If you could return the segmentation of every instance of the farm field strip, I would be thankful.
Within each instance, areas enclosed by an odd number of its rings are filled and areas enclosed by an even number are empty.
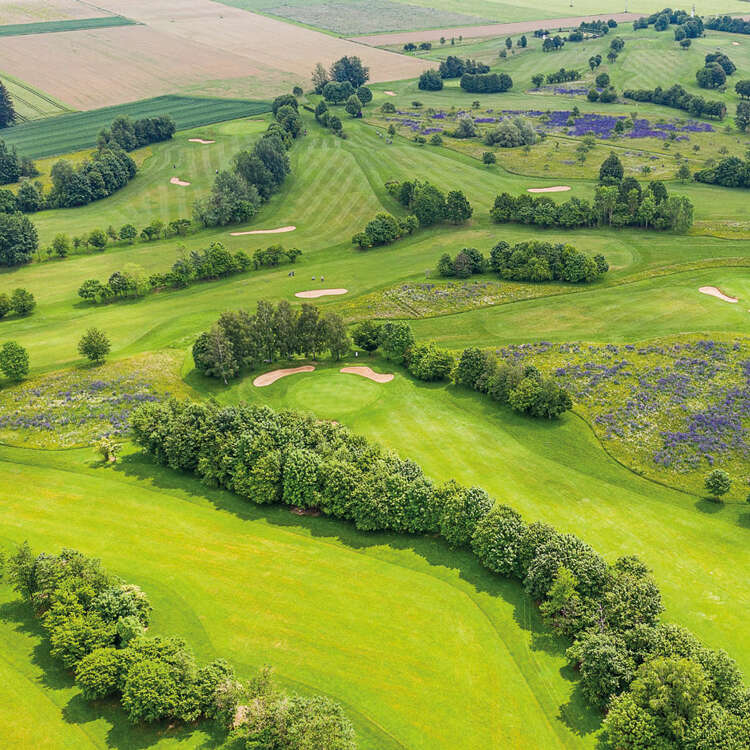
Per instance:
[[[90,3],[79,0],[16,0],[12,2],[5,2],[0,5],[0,24],[5,25],[15,24],[60,21],[75,19],[107,16],[108,12]]]
[[[134,25],[136,22],[122,16],[99,16],[99,17],[65,20],[38,22],[20,24],[0,25],[0,37],[18,36],[51,33],[65,32]]]
[[[15,78],[4,73],[0,72],[0,79],[8,90],[13,100],[17,116],[21,123],[67,113],[71,111],[70,109],[50,96]],[[4,138],[10,131],[6,129],[3,133]]]

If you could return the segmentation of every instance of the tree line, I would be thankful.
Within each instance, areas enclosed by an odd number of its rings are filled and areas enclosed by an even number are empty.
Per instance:
[[[694,179],[699,182],[734,188],[739,187],[750,188],[750,159],[742,159],[738,157],[728,157],[721,160],[715,165],[695,172]]]
[[[511,246],[507,241],[501,241],[493,247],[488,258],[475,248],[464,248],[453,258],[447,253],[442,255],[437,266],[438,273],[444,277],[467,278],[474,274],[481,274],[490,271],[497,274],[501,279],[537,282],[548,281],[560,281],[568,283],[589,283],[601,279],[610,268],[604,256],[599,254],[592,258],[568,244],[533,241],[522,242]]]
[[[133,121],[128,115],[119,115],[112,122],[109,128],[103,128],[97,136],[97,148],[103,148],[119,147],[126,151],[131,151],[153,143],[166,141],[172,138],[176,130],[176,126],[172,117],[166,113],[160,116],[140,118]]]
[[[704,24],[701,16],[693,16],[685,10],[674,10],[669,7],[648,16],[637,19],[633,22],[633,30],[645,29],[652,25],[657,32],[667,31],[672,24],[677,27],[674,31],[675,39],[688,38],[697,38],[704,35]]]
[[[512,78],[506,73],[490,73],[478,74],[464,73],[460,80],[460,85],[461,89],[469,93],[501,93],[510,90],[513,85]]]
[[[494,574],[519,580],[552,630],[573,643],[566,655],[580,675],[580,687],[588,703],[605,713],[602,743],[607,749],[671,747],[742,748],[750,745],[749,694],[736,663],[725,652],[708,649],[686,629],[659,621],[663,607],[660,592],[646,565],[634,556],[623,556],[610,564],[579,538],[538,522],[527,524],[514,509],[498,503],[479,487],[464,487],[452,480],[435,485],[415,462],[405,460],[341,426],[290,411],[278,412],[259,406],[225,407],[174,402],[139,406],[132,419],[134,440],[160,464],[200,476],[205,482],[225,488],[246,499],[260,504],[277,503],[316,509],[328,516],[352,521],[359,530],[439,535],[453,548],[470,548],[484,566]],[[464,359],[467,384],[479,382],[482,356],[478,349]]]
[[[302,253],[296,248],[285,249],[280,244],[255,251],[252,258],[241,250],[233,254],[219,242],[214,242],[207,249],[183,252],[168,272],[146,275],[142,267],[130,263],[122,270],[113,272],[105,283],[92,278],[82,282],[77,294],[84,300],[93,303],[103,303],[140,297],[165,289],[182,289],[200,281],[224,278],[245,272],[252,268],[275,267],[284,262],[294,263]]]
[[[666,90],[658,87],[652,90],[646,89],[633,90],[629,89],[623,91],[623,97],[640,102],[648,102],[685,111],[695,117],[705,117],[723,120],[726,115],[726,106],[723,102],[716,100],[706,100],[700,96],[689,94],[680,84],[675,84]]]
[[[324,697],[286,696],[275,686],[268,666],[246,684],[238,680],[232,667],[222,658],[199,666],[185,640],[172,636],[152,636],[147,634],[152,608],[144,591],[104,570],[100,561],[68,548],[59,553],[34,555],[25,541],[9,559],[9,580],[40,621],[48,636],[51,656],[76,677],[74,682],[88,702],[116,698],[133,724],[167,721],[189,723],[212,721],[247,748],[270,747],[286,750],[306,746],[345,750],[355,750],[354,731],[340,706]]]
[[[704,25],[707,29],[740,34],[750,34],[750,21],[740,17],[733,17],[726,15],[709,18]]]
[[[259,299],[254,315],[243,310],[223,312],[213,327],[199,336],[192,349],[196,369],[203,375],[220,379],[225,383],[239,374],[242,368],[251,369],[280,360],[287,360],[301,354],[314,359],[327,350],[333,359],[340,359],[350,351],[351,345],[344,320],[333,312],[322,314],[317,306],[305,302],[296,310],[284,299],[275,306],[270,302]]]

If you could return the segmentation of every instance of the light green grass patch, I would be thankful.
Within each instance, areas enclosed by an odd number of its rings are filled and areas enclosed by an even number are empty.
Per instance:
[[[0,25],[0,37],[15,36],[88,30],[132,25],[136,25],[136,21],[120,16],[101,16],[99,17],[62,20],[3,25]]]
[[[45,93],[5,73],[0,73],[0,79],[8,91],[13,102],[18,120],[21,123],[67,113],[71,111],[67,106]],[[3,139],[10,131],[5,129],[2,134]]]

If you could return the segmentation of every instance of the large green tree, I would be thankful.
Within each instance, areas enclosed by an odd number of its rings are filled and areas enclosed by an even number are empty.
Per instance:
[[[7,89],[4,84],[0,80],[0,128],[8,127],[14,123],[16,119],[16,114],[13,102]]]

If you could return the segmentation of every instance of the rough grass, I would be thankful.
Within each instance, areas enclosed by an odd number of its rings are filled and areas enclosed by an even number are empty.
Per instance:
[[[99,17],[76,19],[36,22],[17,24],[0,25],[0,37],[53,33],[95,29],[122,26],[133,25],[137,22],[121,16],[103,16]]]
[[[117,115],[127,115],[133,119],[168,114],[172,116],[180,130],[188,129],[223,121],[260,114],[270,110],[270,105],[265,102],[166,95],[131,103],[69,114],[46,121],[32,122],[14,126],[3,131],[3,139],[10,145],[15,145],[21,155],[37,158],[74,151],[95,146],[97,134],[103,127],[107,127]]]

